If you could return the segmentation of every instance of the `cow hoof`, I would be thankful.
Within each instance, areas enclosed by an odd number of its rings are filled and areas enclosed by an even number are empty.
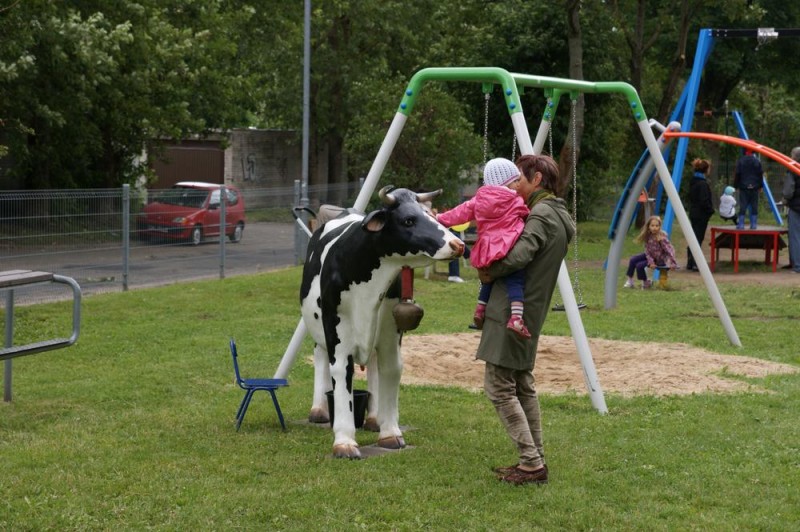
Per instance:
[[[333,446],[333,456],[336,458],[345,458],[357,460],[357,459],[361,459],[361,454],[357,445],[339,444]]]
[[[380,427],[377,421],[376,417],[368,417],[365,421],[363,425],[363,429],[367,431],[374,432],[380,432]]]
[[[402,436],[390,436],[383,438],[379,439],[377,443],[379,447],[386,449],[400,449],[405,448],[406,444]]]
[[[319,408],[312,408],[308,418],[309,422],[314,423],[329,423],[330,419],[327,413],[323,409]]]

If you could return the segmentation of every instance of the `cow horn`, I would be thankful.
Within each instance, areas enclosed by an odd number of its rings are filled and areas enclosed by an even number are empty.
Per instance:
[[[421,203],[428,201],[432,201],[436,197],[442,193],[442,188],[434,191],[423,193],[417,193],[417,201]]]
[[[380,199],[382,200],[384,204],[389,206],[393,205],[397,202],[397,198],[390,192],[394,187],[392,185],[388,185],[380,189],[379,194]]]

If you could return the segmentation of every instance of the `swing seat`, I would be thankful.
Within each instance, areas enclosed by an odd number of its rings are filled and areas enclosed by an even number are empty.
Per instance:
[[[663,289],[668,289],[669,287],[668,281],[669,281],[668,275],[669,275],[670,268],[666,266],[657,266],[656,268],[659,272],[658,288]]]
[[[558,304],[554,304],[552,308],[553,311],[565,311],[565,307],[563,304],[559,303]],[[576,307],[580,310],[584,310],[587,306],[586,304],[582,302],[578,302]]]

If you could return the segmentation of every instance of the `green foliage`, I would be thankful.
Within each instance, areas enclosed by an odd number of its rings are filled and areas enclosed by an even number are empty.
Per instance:
[[[247,126],[301,130],[302,121],[303,2],[234,0],[140,0],[65,2],[30,0],[0,7],[0,161],[23,188],[119,186],[149,172],[142,151],[158,156],[158,141]],[[419,69],[430,66],[500,66],[511,71],[558,77],[568,76],[567,5],[540,0],[380,1],[331,0],[313,3],[311,31],[311,111],[312,147],[329,148],[329,181],[362,177],[373,158],[406,82]],[[584,75],[590,81],[622,80],[636,84],[650,117],[658,112],[674,67],[679,74],[674,101],[690,72],[699,28],[793,27],[800,25],[800,4],[778,0],[693,0],[679,3],[587,0],[581,2]],[[699,108],[719,110],[726,100],[732,108],[745,109],[751,136],[768,145],[787,151],[800,136],[796,110],[797,38],[782,38],[757,46],[753,39],[719,40],[711,55],[698,96]],[[439,97],[426,103],[427,113],[415,113],[401,139],[403,153],[392,157],[387,178],[405,185],[426,188],[461,181],[461,170],[482,162],[474,140],[483,136],[484,100],[479,84],[452,84],[425,91]],[[605,95],[586,95],[585,131],[581,140],[579,201],[583,213],[631,172],[643,145],[624,105]],[[489,106],[489,156],[511,156],[513,131],[501,98],[493,97]],[[532,135],[544,107],[544,96],[531,89],[522,98]],[[568,128],[567,107],[563,105],[553,127],[554,152],[559,153]],[[683,58],[677,55],[685,20],[688,41]]]
[[[161,137],[178,137],[241,124],[251,102],[245,97],[247,80],[235,66],[238,50],[229,33],[247,14],[224,13],[215,0],[204,0],[187,5],[183,2],[118,2],[112,10],[104,3],[87,2],[78,9],[68,4],[36,1],[14,3],[0,14],[0,31],[15,37],[0,44],[0,68],[5,82],[0,87],[0,118],[11,126],[5,132],[16,166],[13,172],[24,180],[24,188],[109,187],[132,181],[147,170],[139,156],[145,148]]]
[[[473,174],[470,179],[470,172],[482,162],[481,140],[472,130],[472,125],[464,118],[463,105],[434,83],[424,88],[414,109],[409,118],[382,178],[382,182],[419,191],[427,191],[442,188],[444,192],[436,202],[440,205],[457,205],[461,199],[461,186],[478,180]],[[398,83],[396,91],[386,91],[377,98],[365,102],[361,112],[353,122],[353,132],[348,138],[347,148],[350,155],[351,170],[362,176],[366,175],[384,138],[393,114],[386,111],[397,110],[404,86]]]

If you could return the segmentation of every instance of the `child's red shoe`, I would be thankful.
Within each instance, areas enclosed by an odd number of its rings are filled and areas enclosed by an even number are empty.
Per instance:
[[[473,318],[474,325],[476,329],[481,330],[483,326],[485,319],[485,305],[478,305],[475,310]]]
[[[523,339],[527,339],[531,338],[531,335],[524,323],[522,316],[514,314],[513,313],[507,323],[507,328],[513,332],[518,336]]]

